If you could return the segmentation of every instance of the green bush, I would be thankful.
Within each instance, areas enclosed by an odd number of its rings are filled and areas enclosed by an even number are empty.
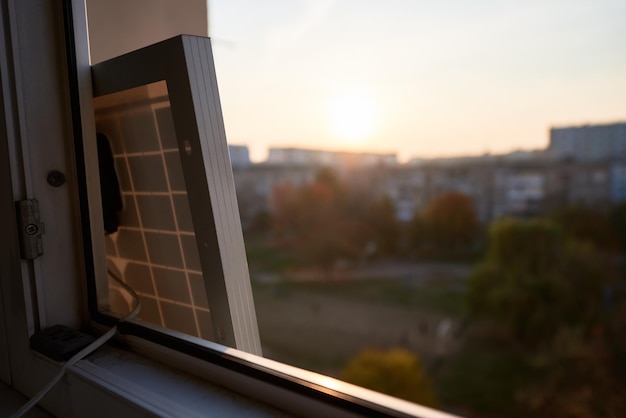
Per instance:
[[[346,381],[360,386],[426,406],[436,406],[437,403],[430,380],[425,374],[418,358],[407,350],[396,348],[385,351],[378,349],[364,349],[354,358],[348,364],[342,373],[341,378]]]

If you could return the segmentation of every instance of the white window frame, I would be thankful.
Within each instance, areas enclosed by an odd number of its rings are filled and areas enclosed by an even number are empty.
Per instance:
[[[85,5],[82,0],[0,0],[0,175],[0,229],[4,235],[0,242],[0,380],[27,396],[33,396],[58,370],[61,365],[29,349],[29,338],[35,330],[59,323],[75,328],[99,329],[103,326],[89,319],[86,279],[96,271],[106,271],[104,258],[94,258],[92,254],[104,254],[104,238],[96,234],[85,240],[85,232],[102,230],[101,209],[88,51]],[[229,388],[246,398],[256,399],[297,415],[310,416],[343,416],[366,415],[442,418],[450,415],[364,389],[321,375],[262,358],[239,350],[173,332],[164,335],[160,330],[129,323],[120,326],[121,338],[135,354]],[[129,389],[121,378],[91,358],[77,363],[39,404],[56,416],[164,416],[172,413],[183,400],[167,399],[168,403],[137,385]],[[14,201],[35,197],[39,201],[42,220],[46,225],[43,256],[33,260],[20,259]],[[46,180],[48,172],[54,169],[64,172],[68,183],[54,188]],[[87,189],[88,200],[80,202],[78,190]],[[63,42],[63,18],[70,32]],[[87,156],[84,167],[75,155]],[[83,137],[74,150],[72,138]],[[164,380],[159,385],[176,385],[170,380]]]

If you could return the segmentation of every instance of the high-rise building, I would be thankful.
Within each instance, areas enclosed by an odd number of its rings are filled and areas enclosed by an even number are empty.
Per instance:
[[[251,164],[248,147],[244,145],[233,145],[229,144],[228,146],[229,154],[232,166],[236,168],[241,168],[249,166]]]
[[[561,160],[566,159],[581,161],[593,161],[626,158],[626,122],[618,122],[620,123],[553,128],[550,131],[550,143],[548,151],[553,158]]]

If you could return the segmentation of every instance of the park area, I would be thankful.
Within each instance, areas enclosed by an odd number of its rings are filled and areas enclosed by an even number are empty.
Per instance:
[[[386,393],[469,417],[531,416],[560,417],[614,416],[611,411],[626,411],[622,385],[624,350],[623,328],[625,291],[620,260],[579,241],[571,240],[554,222],[540,219],[524,221],[505,219],[492,224],[488,249],[484,256],[474,261],[400,259],[386,258],[335,263],[331,269],[302,264],[288,252],[276,248],[262,240],[248,240],[248,257],[257,316],[264,356],[292,365],[332,376]],[[403,394],[402,389],[414,388],[413,394]]]
[[[253,279],[253,290],[264,356],[293,365],[343,379],[349,379],[345,372],[353,359],[370,349],[386,350],[380,353],[401,349],[419,359],[419,370],[425,370],[420,374],[427,382],[427,391],[431,391],[431,380],[435,379],[445,360],[461,346],[465,325],[465,296],[468,265],[387,265],[371,267],[371,275],[366,275],[366,270],[354,269],[335,273],[330,280],[322,273],[309,270],[269,280],[267,275],[261,275],[261,281]],[[421,402],[440,407],[436,399],[441,397],[434,395]],[[411,400],[419,402],[425,390],[419,383],[419,394]]]
[[[253,290],[264,353],[267,357],[337,377],[348,361],[364,348],[373,347],[385,348],[402,347],[419,353],[423,362],[434,361],[453,350],[463,322],[465,282],[468,276],[459,277],[459,271],[468,270],[466,266],[437,266],[433,268],[404,265],[397,272],[420,271],[413,277],[392,278],[370,277],[350,278],[336,277],[330,281],[320,277],[316,281],[313,273],[302,274],[303,278],[268,282],[253,281]],[[439,277],[423,277],[431,270],[438,273]]]
[[[471,199],[460,193],[443,194],[415,213],[410,223],[398,223],[390,199],[377,200],[364,193],[346,188],[332,172],[321,172],[314,183],[299,188],[289,184],[275,191],[272,214],[264,217],[244,233],[262,346],[266,357],[345,380],[368,388],[467,417],[626,417],[626,339],[623,331],[626,319],[626,203],[604,212],[580,207],[565,208],[524,218],[497,218],[486,224],[479,223]]]

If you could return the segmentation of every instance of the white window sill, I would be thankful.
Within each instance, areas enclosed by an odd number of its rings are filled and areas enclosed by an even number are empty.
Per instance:
[[[213,343],[177,333],[176,337],[213,353],[220,361],[213,362],[193,357],[137,337],[126,335],[123,339],[133,351],[118,349],[110,345],[103,347],[70,369],[70,379],[96,386],[114,396],[141,407],[144,411],[159,416],[243,416],[259,417],[278,416],[381,416],[437,418],[453,418],[451,415],[342,382],[338,380]]]
[[[74,378],[97,383],[112,393],[130,400],[159,415],[183,417],[204,416],[224,417],[229,416],[264,417],[288,416],[278,410],[223,388],[167,367],[133,353],[109,347],[104,347],[79,363],[70,371]]]

